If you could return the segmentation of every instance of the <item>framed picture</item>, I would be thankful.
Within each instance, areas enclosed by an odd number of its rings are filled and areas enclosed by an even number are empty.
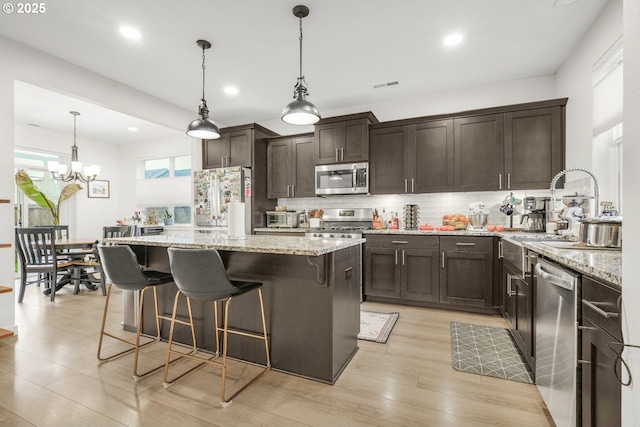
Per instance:
[[[110,189],[108,180],[95,180],[88,183],[87,190],[88,188],[88,198],[110,198]]]

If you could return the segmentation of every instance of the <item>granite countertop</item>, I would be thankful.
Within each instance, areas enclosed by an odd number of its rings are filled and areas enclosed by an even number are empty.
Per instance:
[[[547,245],[542,242],[525,241],[521,244],[526,248],[531,250],[581,273],[609,282],[621,288],[622,284],[622,255],[621,251],[614,250],[592,249],[576,249],[571,247],[571,243],[567,241],[567,248],[557,247]]]
[[[301,234],[305,233],[310,230],[308,228],[290,227],[261,227],[259,228],[255,228],[254,231],[257,232],[283,233],[301,233]]]
[[[318,256],[365,243],[365,239],[316,239],[294,236],[249,235],[242,239],[233,239],[222,233],[202,233],[186,232],[177,234],[114,238],[109,238],[105,240],[112,243],[152,246],[188,248],[209,248],[226,251],[247,252],[293,255]]]

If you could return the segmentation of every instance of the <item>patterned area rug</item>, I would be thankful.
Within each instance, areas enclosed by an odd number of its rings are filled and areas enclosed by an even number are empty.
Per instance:
[[[399,313],[382,313],[366,311],[361,310],[360,317],[360,332],[357,339],[372,341],[385,344],[395,324],[399,317]]]
[[[507,329],[503,328],[456,322],[450,322],[452,368],[461,371],[528,383],[534,383],[534,375],[523,356],[517,348],[511,335]]]

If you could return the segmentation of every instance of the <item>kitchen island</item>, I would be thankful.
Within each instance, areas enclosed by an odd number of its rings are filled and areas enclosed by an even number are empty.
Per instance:
[[[340,240],[313,239],[291,236],[247,236],[243,239],[230,239],[225,234],[186,232],[181,234],[107,239],[109,244],[127,244],[133,248],[144,268],[170,272],[167,247],[214,249],[219,251],[230,278],[237,280],[260,281],[263,285],[265,311],[273,369],[331,384],[335,381],[357,351],[357,336],[360,326],[360,297],[359,292],[362,239]],[[233,300],[229,326],[255,332],[261,330],[257,295],[247,294]],[[198,347],[204,350],[215,351],[213,310],[211,305],[192,300]],[[229,356],[257,363],[264,363],[264,350],[258,342],[241,336],[229,336]],[[170,316],[177,287],[173,283],[158,288],[160,312]],[[155,326],[152,314],[152,301],[150,296],[145,302],[145,313],[142,320],[143,332],[153,333]],[[191,340],[188,328],[176,326],[173,339],[190,345]],[[178,316],[186,316],[186,303],[181,299]],[[162,324],[162,338],[168,339],[169,324]]]

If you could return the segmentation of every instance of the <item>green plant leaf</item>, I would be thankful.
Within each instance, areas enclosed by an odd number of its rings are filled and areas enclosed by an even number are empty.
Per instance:
[[[57,216],[55,210],[55,206],[53,202],[44,195],[41,191],[36,188],[28,174],[24,170],[20,169],[15,176],[15,181],[19,188],[25,195],[39,206],[44,208],[48,208],[54,217],[54,221]]]

